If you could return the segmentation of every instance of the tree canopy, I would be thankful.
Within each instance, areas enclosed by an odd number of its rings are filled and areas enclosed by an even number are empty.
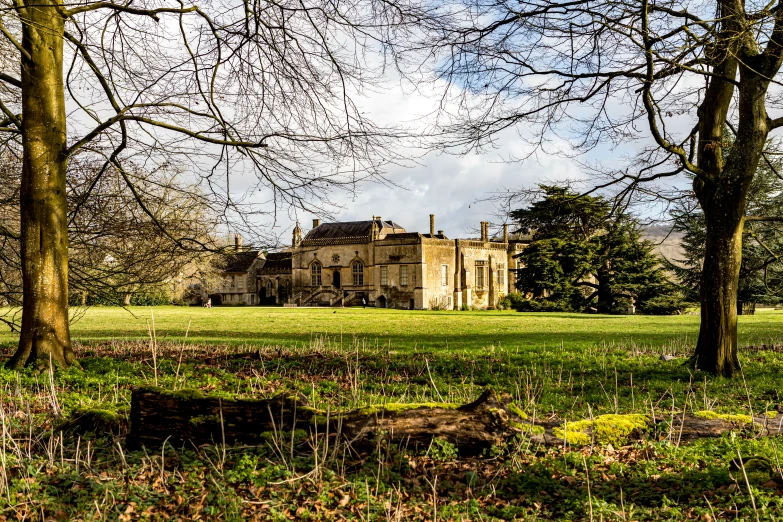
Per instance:
[[[742,263],[740,268],[737,298],[739,303],[776,303],[783,299],[783,221],[751,221],[746,223],[743,230]],[[685,198],[672,211],[675,232],[682,234],[683,257],[669,260],[670,268],[675,272],[679,281],[688,289],[691,299],[697,300],[701,289],[701,272],[704,260],[707,230],[703,213],[691,198]],[[783,216],[783,177],[780,172],[783,165],[775,144],[769,146],[771,153],[768,158],[760,164],[748,193],[748,214],[762,216]]]
[[[632,299],[643,310],[649,301],[674,292],[664,272],[661,260],[654,253],[654,244],[642,239],[638,222],[627,212],[613,208],[609,201],[600,196],[583,196],[564,187],[540,185],[540,197],[528,207],[512,211],[510,216],[524,229],[532,233],[533,239],[518,257],[522,267],[517,270],[517,289],[533,298],[527,305],[531,309],[570,310],[583,311],[591,309],[603,313],[626,313]]]
[[[20,213],[19,236],[23,307],[19,348],[8,364],[13,367],[50,362],[65,366],[75,362],[68,323],[68,206],[69,162],[78,156],[100,164],[82,197],[101,199],[93,190],[105,174],[112,171],[149,219],[182,248],[202,247],[198,238],[170,231],[145,201],[148,179],[135,179],[133,165],[152,173],[167,164],[185,168],[212,203],[214,222],[259,230],[259,218],[273,225],[279,207],[325,209],[331,189],[353,189],[358,180],[383,176],[382,165],[397,158],[388,143],[396,129],[381,128],[366,117],[355,101],[364,89],[375,86],[384,66],[375,51],[392,52],[394,41],[425,14],[409,1],[352,0],[338,3],[325,0],[244,3],[239,1],[193,2],[146,0],[130,3],[106,1],[8,0],[0,16],[0,139],[12,150],[21,150]]]
[[[493,143],[500,134],[514,128],[531,147],[527,155],[561,153],[571,158],[597,151],[612,160],[590,162],[594,173],[589,188],[613,189],[621,201],[638,196],[664,203],[680,197],[685,183],[690,183],[706,221],[706,239],[701,281],[701,326],[693,357],[693,366],[715,374],[732,375],[738,371],[736,294],[741,262],[744,222],[779,219],[783,216],[747,215],[747,194],[771,133],[783,127],[783,99],[780,95],[783,54],[783,9],[780,2],[637,0],[578,0],[564,3],[551,0],[490,1],[484,0],[454,0],[445,2],[450,21],[427,33],[425,43],[436,58],[435,83],[444,86],[443,97],[454,104],[442,104],[440,127],[447,137],[441,146],[467,152]],[[734,144],[727,150],[726,128],[732,131]],[[623,148],[626,154],[611,154],[613,147]]]

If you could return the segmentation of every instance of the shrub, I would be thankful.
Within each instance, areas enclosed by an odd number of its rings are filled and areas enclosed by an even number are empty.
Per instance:
[[[512,309],[516,310],[518,305],[523,301],[526,301],[522,293],[516,292],[511,292],[502,299],[499,304],[506,309]]]
[[[683,313],[690,304],[685,300],[683,293],[677,293],[658,295],[638,304],[638,312],[649,315],[675,315]]]
[[[574,310],[570,302],[566,300],[530,299],[524,299],[518,303],[514,309],[520,312],[563,312],[574,311]]]

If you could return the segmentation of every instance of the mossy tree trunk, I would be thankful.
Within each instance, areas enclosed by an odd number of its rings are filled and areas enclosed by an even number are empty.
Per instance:
[[[737,346],[737,302],[740,268],[742,257],[742,237],[747,201],[747,193],[764,150],[771,124],[765,109],[765,99],[769,81],[747,64],[739,64],[735,58],[728,57],[716,67],[716,74],[733,78],[739,68],[740,85],[736,90],[733,83],[715,78],[706,91],[704,101],[699,111],[699,165],[707,175],[695,180],[694,189],[706,220],[706,235],[705,256],[701,281],[701,318],[700,331],[693,359],[695,367],[717,375],[732,376],[740,370]],[[737,95],[739,120],[733,144],[726,155],[724,132],[731,100]]]
[[[68,241],[66,187],[66,117],[63,75],[64,20],[59,11],[63,7],[51,0],[27,0],[17,8],[23,25],[21,72],[23,123],[23,165],[21,185],[21,250],[23,285],[23,316],[18,350],[7,364],[15,369],[26,365],[48,366],[50,361],[63,368],[76,360],[71,348],[68,315]]]

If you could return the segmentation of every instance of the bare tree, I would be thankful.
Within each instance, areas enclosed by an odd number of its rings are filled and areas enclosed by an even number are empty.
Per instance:
[[[75,159],[69,162],[67,180],[69,259],[68,285],[71,303],[85,304],[87,295],[100,302],[116,302],[124,295],[127,299],[138,289],[172,286],[181,278],[209,278],[211,274],[209,258],[222,248],[213,240],[217,235],[216,225],[210,214],[211,202],[201,191],[199,187],[184,183],[183,176],[167,169],[148,172],[130,165],[126,173],[140,189],[135,196],[129,192],[121,176],[112,167],[102,172],[100,163]],[[0,251],[0,320],[16,332],[20,326],[22,300],[22,278],[19,229],[20,217],[19,196],[22,160],[7,151],[0,166]],[[192,238],[197,247],[185,248],[171,237]],[[70,315],[72,320],[81,316],[82,310],[74,309]],[[152,218],[142,210],[142,206],[152,213]]]
[[[593,189],[615,186],[622,197],[642,193],[657,197],[674,193],[690,180],[706,219],[707,239],[701,289],[701,329],[694,355],[695,367],[718,374],[731,375],[738,371],[736,293],[741,257],[742,230],[747,223],[763,220],[783,220],[783,216],[746,216],[746,196],[769,134],[783,125],[783,114],[768,114],[781,107],[780,68],[783,57],[783,5],[779,2],[636,0],[579,0],[560,2],[545,0],[454,0],[442,8],[451,14],[450,22],[433,28],[423,45],[438,49],[438,80],[447,83],[446,100],[457,104],[457,111],[443,111],[444,127],[452,136],[443,146],[473,147],[486,145],[506,129],[516,128],[541,151],[556,150],[555,140],[569,143],[567,153],[575,155],[634,141],[642,152],[626,166],[614,169],[607,183],[596,183]],[[726,128],[734,134],[733,147],[726,147]]]
[[[105,301],[114,301],[121,296],[123,305],[129,305],[131,296],[139,290],[168,283],[188,265],[201,265],[211,252],[219,249],[214,240],[218,233],[215,221],[210,217],[211,203],[198,187],[180,182],[181,175],[163,168],[151,173],[126,164],[126,174],[138,189],[135,195],[129,192],[122,177],[112,168],[105,170],[97,180],[100,164],[77,161],[71,161],[68,169],[69,231],[69,287],[72,303],[74,293],[91,294]]]
[[[74,361],[68,325],[68,251],[67,164],[75,154],[90,154],[103,160],[100,173],[114,168],[147,215],[155,222],[155,212],[143,205],[142,189],[128,172],[128,160],[149,172],[166,163],[188,169],[222,209],[216,220],[244,219],[249,224],[254,212],[272,216],[282,206],[316,207],[326,204],[331,187],[351,188],[360,179],[379,175],[379,166],[391,155],[386,148],[390,130],[377,128],[362,115],[353,98],[375,83],[378,71],[368,53],[378,48],[386,49],[420,14],[413,4],[375,0],[281,0],[200,2],[196,0],[159,0],[119,1],[3,0],[0,10],[1,51],[7,49],[0,73],[0,133],[5,140],[16,139],[23,145],[20,236],[24,302],[19,349],[9,364],[18,367],[40,360],[66,366]],[[170,236],[183,248],[199,244],[195,239]]]

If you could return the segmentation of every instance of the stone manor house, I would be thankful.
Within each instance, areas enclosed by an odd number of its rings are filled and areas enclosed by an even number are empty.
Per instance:
[[[430,230],[428,234],[407,231],[397,223],[376,217],[366,221],[323,223],[316,219],[305,236],[298,223],[293,231],[291,247],[281,252],[265,254],[253,250],[242,251],[240,241],[236,245],[236,252],[225,264],[223,288],[214,296],[218,303],[271,304],[305,306],[356,306],[365,302],[368,306],[411,309],[458,309],[462,307],[493,308],[513,288],[512,269],[516,267],[515,255],[527,244],[526,238],[511,238],[505,225],[501,237],[489,238],[489,222],[481,222],[481,237],[477,239],[448,239],[442,230],[435,231],[434,215],[430,215]]]

